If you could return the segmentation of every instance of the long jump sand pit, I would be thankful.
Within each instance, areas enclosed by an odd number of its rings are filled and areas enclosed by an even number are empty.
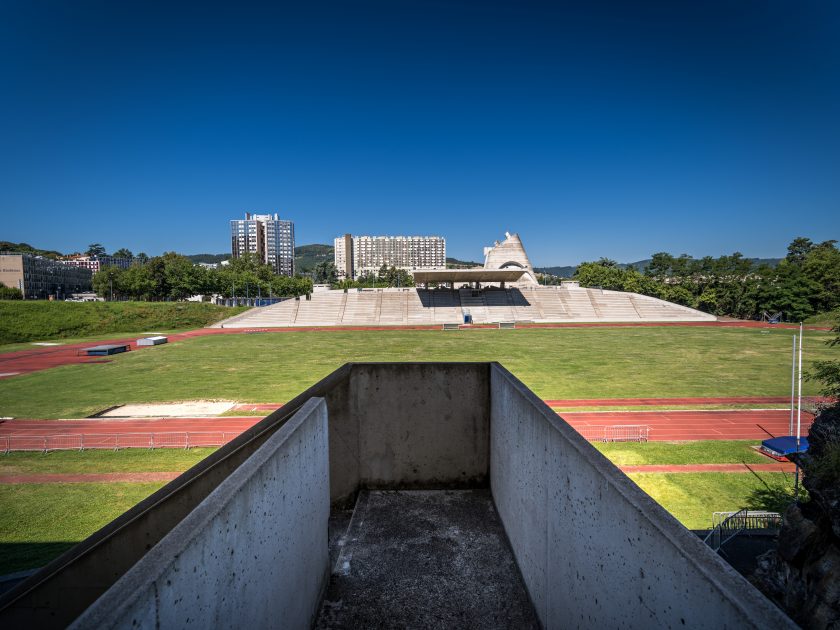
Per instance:
[[[122,418],[129,417],[133,418],[152,417],[210,417],[217,416],[233,408],[237,404],[233,401],[215,401],[198,400],[167,403],[144,403],[124,405],[110,409],[97,416],[104,418]]]

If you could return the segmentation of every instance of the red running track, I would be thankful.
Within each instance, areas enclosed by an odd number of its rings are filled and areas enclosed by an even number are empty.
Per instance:
[[[559,415],[577,430],[583,432],[589,427],[624,425],[646,425],[650,427],[649,440],[656,441],[723,440],[752,439],[761,440],[789,434],[790,410],[711,410],[707,411],[651,411],[629,412],[602,411],[586,412],[560,412]],[[812,414],[802,413],[802,434],[806,436],[813,418]]]
[[[24,420],[20,419],[0,421],[0,436],[13,435],[20,436],[24,435],[41,436],[62,434],[67,435],[79,435],[149,433],[188,432],[223,432],[240,433],[261,421],[262,417],[251,417],[187,418],[151,418],[106,419],[48,420]]]
[[[650,427],[649,439],[656,441],[718,440],[725,439],[751,439],[760,440],[788,434],[789,410],[716,410],[712,411],[564,412],[560,415],[575,429],[584,433],[586,428],[622,425],[646,425]],[[263,418],[253,417],[92,419],[66,420],[12,420],[0,421],[0,436],[14,435],[18,436],[75,435],[187,432],[242,432],[259,422]],[[810,414],[803,414],[802,431],[805,436],[813,419]]]
[[[70,344],[60,346],[40,347],[14,352],[0,354],[0,379],[63,365],[86,363],[109,363],[112,359],[96,357],[88,357],[81,354],[81,350],[95,345],[108,344],[128,344],[131,350],[146,349],[151,347],[138,347],[136,343],[137,337]],[[373,326],[274,328],[235,329],[205,328],[186,332],[167,335],[171,342],[202,336],[220,334],[283,333],[318,332],[421,330],[440,330],[440,324],[427,326]],[[614,322],[519,324],[519,328],[569,328],[592,327],[652,327],[656,326],[770,328],[796,328],[795,326],[783,324],[772,325],[761,322],[723,321],[711,322]],[[829,327],[808,326],[808,330],[830,330]],[[491,325],[478,325],[473,328],[496,328]]]

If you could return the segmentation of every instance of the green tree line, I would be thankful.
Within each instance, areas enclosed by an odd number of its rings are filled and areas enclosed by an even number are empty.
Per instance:
[[[765,312],[772,315],[780,312],[786,321],[801,321],[813,315],[840,309],[840,253],[834,240],[817,243],[802,237],[793,240],[788,248],[786,257],[776,266],[763,265],[757,266],[737,252],[728,256],[694,259],[686,255],[676,257],[664,252],[654,254],[648,266],[641,272],[631,268],[621,269],[614,261],[603,258],[595,262],[585,262],[578,266],[575,276],[582,286],[640,293],[702,310],[720,316],[729,316],[744,319],[759,319]]]
[[[276,274],[271,267],[262,263],[254,256],[231,259],[230,264],[214,269],[210,269],[193,264],[187,257],[174,253],[165,254],[151,258],[144,264],[136,264],[127,269],[110,266],[102,269],[93,276],[93,287],[98,295],[109,298],[152,301],[179,300],[195,295],[219,294],[224,297],[258,297],[290,297],[309,293],[312,289],[312,281],[306,278],[281,276]]]

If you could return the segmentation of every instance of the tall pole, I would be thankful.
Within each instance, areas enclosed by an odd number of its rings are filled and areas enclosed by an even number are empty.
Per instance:
[[[800,322],[799,346],[798,369],[798,389],[797,412],[796,448],[797,460],[795,463],[795,498],[798,502],[799,488],[799,472],[798,455],[800,447],[801,419],[802,380],[802,370],[803,324]]]
[[[794,411],[795,406],[794,402],[795,394],[796,358],[796,353],[797,335],[793,335],[792,353],[791,372],[791,391],[790,408],[789,431],[788,435],[793,435]]]

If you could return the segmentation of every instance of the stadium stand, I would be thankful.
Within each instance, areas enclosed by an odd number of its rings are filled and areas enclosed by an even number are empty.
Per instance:
[[[494,287],[479,289],[376,289],[315,292],[310,297],[284,301],[270,306],[255,308],[243,314],[219,323],[214,327],[239,328],[299,327],[310,326],[374,326],[427,325],[449,323],[463,323],[465,314],[471,315],[474,324],[506,322],[630,322],[714,321],[715,317],[697,310],[639,294],[572,286],[538,286],[502,289]]]

